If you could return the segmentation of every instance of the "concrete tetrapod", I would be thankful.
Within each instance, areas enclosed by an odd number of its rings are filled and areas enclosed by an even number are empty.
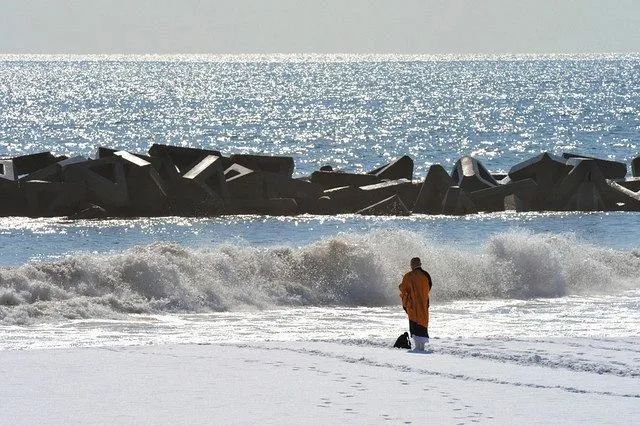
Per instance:
[[[24,192],[28,207],[29,216],[36,217],[42,217],[65,216],[77,212],[84,201],[86,197],[86,187],[80,183],[58,182],[50,182],[34,180],[30,180],[23,183]]]
[[[188,181],[192,182],[197,185],[205,185],[212,191],[218,194],[222,198],[227,200],[230,196],[225,177],[224,168],[222,158],[214,155],[208,155],[193,167],[193,168],[183,175],[182,179]]]
[[[420,184],[414,183],[406,179],[398,179],[359,187],[363,191],[361,194],[363,202],[367,205],[383,200],[392,196],[397,194],[405,206],[412,206],[416,201],[420,188]]]
[[[203,160],[206,156],[211,155],[222,157],[221,152],[213,150],[174,146],[159,144],[153,144],[148,152],[151,157],[165,157],[170,159],[172,163],[176,166],[180,174],[183,174],[190,170],[198,163]]]
[[[291,199],[295,199],[297,208],[303,212],[311,211],[318,197],[322,195],[323,188],[318,184],[301,179],[294,179],[282,174],[254,170],[238,164],[232,164],[225,172],[226,182],[231,199],[248,200]],[[283,205],[284,202],[279,201],[279,205]]]
[[[505,199],[510,196],[514,196],[519,200],[529,200],[535,193],[537,189],[537,185],[533,179],[525,179],[518,181],[508,181],[504,184],[494,187],[468,193],[469,198],[472,200],[479,212],[494,212],[506,210]],[[515,207],[517,208],[517,202]]]
[[[452,180],[455,186],[458,186],[466,192],[471,192],[496,186],[498,185],[498,183],[484,166],[475,158],[468,156],[463,156],[456,162],[451,175]]]
[[[15,182],[17,179],[17,175],[14,171],[14,165],[12,159],[0,159],[0,179],[6,181]]]
[[[238,164],[231,164],[224,172],[230,199],[241,199],[245,200],[256,199],[266,199],[263,179],[263,175],[253,170]]]
[[[374,175],[380,179],[388,179],[392,180],[403,179],[408,179],[410,182],[413,178],[414,162],[409,156],[405,155],[387,164],[368,172],[369,175]]]
[[[435,164],[430,167],[414,204],[413,209],[413,213],[437,214],[441,214],[443,201],[449,188],[454,185],[450,176],[440,164]]]
[[[89,159],[81,156],[76,156],[59,161],[49,165],[41,169],[32,172],[27,175],[21,176],[19,181],[24,182],[32,180],[40,180],[52,182],[63,182],[63,170],[70,165],[85,162]]]
[[[448,189],[443,202],[442,214],[449,215],[461,215],[478,213],[478,209],[470,198],[467,192],[457,186],[453,186]]]
[[[609,187],[604,176],[594,160],[588,159],[580,159],[568,175],[554,188],[549,205],[551,210],[572,211],[598,211],[615,209],[614,202],[610,197]]]
[[[29,174],[46,167],[59,161],[65,160],[67,157],[63,156],[59,157],[54,156],[50,151],[14,157],[12,160],[15,173],[17,179],[21,176]]]
[[[631,177],[633,178],[628,178],[621,180],[615,180],[616,183],[629,190],[633,192],[637,192],[640,191],[640,177]]]
[[[640,177],[640,156],[638,156],[633,159],[631,164],[632,170],[632,175],[635,177]]]
[[[545,152],[537,156],[517,164],[510,169],[508,174],[511,181],[517,181],[531,178],[537,183],[537,189],[533,195],[529,200],[517,200],[518,208],[519,211],[542,211],[554,209],[550,200],[554,189],[555,185],[565,178],[571,170],[571,166],[567,165],[564,159]]]
[[[611,193],[608,198],[612,199],[616,206],[616,210],[640,211],[640,191],[632,191],[624,187],[615,181],[613,180],[607,180],[607,183],[611,189]]]
[[[140,157],[125,151],[116,151],[113,158],[118,158],[122,159],[129,198],[129,214],[133,215],[150,216],[164,215],[169,213],[168,187],[167,186],[151,163]]]
[[[18,182],[0,178],[0,216],[27,216],[29,213],[25,196],[24,195],[24,191],[19,186]]]
[[[357,213],[361,215],[377,215],[400,216],[406,216],[411,214],[411,213],[398,195],[393,195],[385,199],[358,211]]]
[[[233,163],[238,164],[253,170],[273,173],[286,176],[290,178],[292,177],[294,169],[294,161],[292,157],[286,156],[268,156],[260,155],[236,154],[230,157],[230,162]]]
[[[348,173],[336,171],[314,171],[310,177],[310,181],[319,185],[324,189],[329,189],[347,186],[361,186],[379,183],[381,180],[377,176],[368,174],[362,174]]]
[[[71,164],[63,169],[63,178],[64,182],[79,183],[83,183],[87,189],[87,202],[101,206],[112,214],[122,214],[129,205],[129,196],[127,186],[127,181],[124,168],[123,159],[116,157],[93,160]]]
[[[618,162],[609,160],[605,160],[592,157],[568,153],[563,153],[563,156],[566,160],[567,165],[573,166],[577,165],[580,159],[586,159],[593,160],[600,170],[605,178],[610,179],[624,179],[627,173],[627,167],[625,163]]]
[[[316,214],[337,214],[354,213],[372,203],[365,198],[364,192],[361,188],[353,186],[344,186],[344,187],[328,189],[324,191],[322,196],[318,198],[317,208],[320,209]]]

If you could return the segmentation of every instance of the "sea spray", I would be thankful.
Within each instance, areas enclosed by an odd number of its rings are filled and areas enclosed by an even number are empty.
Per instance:
[[[613,293],[640,287],[640,258],[634,253],[601,248],[582,243],[569,236],[518,231],[496,234],[474,250],[432,241],[410,231],[387,230],[358,234],[342,234],[300,247],[256,247],[234,244],[222,244],[197,251],[167,242],[138,247],[116,254],[76,254],[56,262],[34,262],[18,267],[0,269],[0,321],[7,323],[22,323],[59,318],[99,318],[116,317],[130,313],[203,312],[255,309],[295,306],[385,306],[399,303],[397,286],[412,256],[420,256],[435,281],[432,296],[435,303],[457,300],[490,299],[527,299],[582,294]]]

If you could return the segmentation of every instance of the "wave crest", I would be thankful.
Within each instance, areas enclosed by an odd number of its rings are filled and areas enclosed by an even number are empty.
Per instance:
[[[194,250],[166,242],[132,249],[119,254],[84,254],[70,256],[61,261],[32,263],[18,267],[0,269],[0,322],[17,324],[56,318],[106,318],[128,313],[202,312],[269,308],[287,306],[385,306],[399,303],[397,286],[411,256],[420,256],[434,279],[433,298],[435,302],[462,299],[558,297],[575,294],[608,293],[640,287],[640,258],[637,254],[596,247],[578,242],[569,236],[517,231],[494,235],[478,249],[458,248],[437,243],[409,231],[390,230],[359,234],[344,234],[301,247],[259,247],[225,244],[207,249]]]

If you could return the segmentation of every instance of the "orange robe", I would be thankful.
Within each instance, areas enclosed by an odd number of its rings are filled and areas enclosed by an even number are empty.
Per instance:
[[[403,306],[408,314],[409,320],[414,322],[424,327],[428,327],[429,317],[428,309],[429,305],[429,294],[431,286],[430,280],[427,274],[418,269],[415,269],[405,274],[399,287]]]

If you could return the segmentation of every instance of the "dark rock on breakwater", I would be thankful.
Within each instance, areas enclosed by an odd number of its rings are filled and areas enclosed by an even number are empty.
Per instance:
[[[307,177],[293,178],[294,162],[292,157],[237,154],[225,157],[220,151],[155,144],[144,154],[99,146],[93,158],[56,156],[49,152],[0,159],[0,216],[23,216],[38,217],[67,216],[72,219],[149,216],[212,216],[230,214],[293,215],[308,213],[326,215],[354,213],[368,215],[448,214],[458,215],[509,210],[524,211],[640,211],[640,156],[631,161],[631,177],[627,177],[627,164],[570,153],[560,156],[544,153],[515,165],[505,174],[491,173],[487,167],[471,156],[461,156],[449,174],[440,164],[431,165],[424,180],[414,181],[414,160],[406,155],[366,173],[353,173],[334,169],[331,165],[324,166]]]

